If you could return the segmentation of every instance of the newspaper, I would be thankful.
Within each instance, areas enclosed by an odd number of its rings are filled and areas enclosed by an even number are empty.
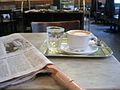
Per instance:
[[[3,87],[9,85],[11,82],[11,84],[15,84],[19,82],[20,84],[20,82],[28,79],[32,77],[30,76],[33,76],[42,69],[48,64],[54,64],[50,61],[37,49],[27,40],[22,36],[20,34],[16,33],[17,34],[13,34],[6,36],[0,37],[0,87]]]

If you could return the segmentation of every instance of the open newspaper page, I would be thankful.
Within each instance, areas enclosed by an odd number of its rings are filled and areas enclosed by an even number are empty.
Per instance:
[[[44,55],[35,48],[32,44],[19,34],[10,34],[12,35],[5,36],[0,38],[0,83],[4,82],[5,81],[19,77],[25,75],[32,73],[33,73],[40,70],[48,64],[52,64],[52,62],[47,59]]]

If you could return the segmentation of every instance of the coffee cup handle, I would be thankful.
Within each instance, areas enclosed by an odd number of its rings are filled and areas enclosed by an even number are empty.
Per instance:
[[[91,34],[89,44],[94,45],[95,45],[96,42],[97,44],[97,40],[98,40],[96,36],[93,34]]]

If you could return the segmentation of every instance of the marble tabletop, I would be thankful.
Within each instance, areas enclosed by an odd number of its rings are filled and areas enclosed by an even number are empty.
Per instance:
[[[72,78],[75,82],[86,90],[120,90],[120,64],[118,60],[112,55],[111,57],[103,58],[74,58],[56,57],[48,58],[65,73]],[[50,79],[49,77],[43,77],[41,80],[41,76],[38,80],[37,78],[36,81],[32,81],[28,83],[24,83],[20,85],[10,87],[9,89],[18,88],[40,88],[45,89],[46,85],[48,85],[47,89],[48,90],[49,90],[48,88],[50,88],[50,90],[59,90],[63,90],[64,88],[58,85],[55,81]],[[38,48],[40,47],[40,46],[44,41],[46,37],[45,33],[22,33],[21,35],[25,37],[28,40],[34,45]],[[44,80],[45,84],[41,82],[43,82]],[[52,83],[53,81],[54,81],[54,83]]]

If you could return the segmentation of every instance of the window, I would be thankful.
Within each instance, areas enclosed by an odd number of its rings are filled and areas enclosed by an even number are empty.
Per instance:
[[[120,0],[114,0],[115,4],[120,4]]]

